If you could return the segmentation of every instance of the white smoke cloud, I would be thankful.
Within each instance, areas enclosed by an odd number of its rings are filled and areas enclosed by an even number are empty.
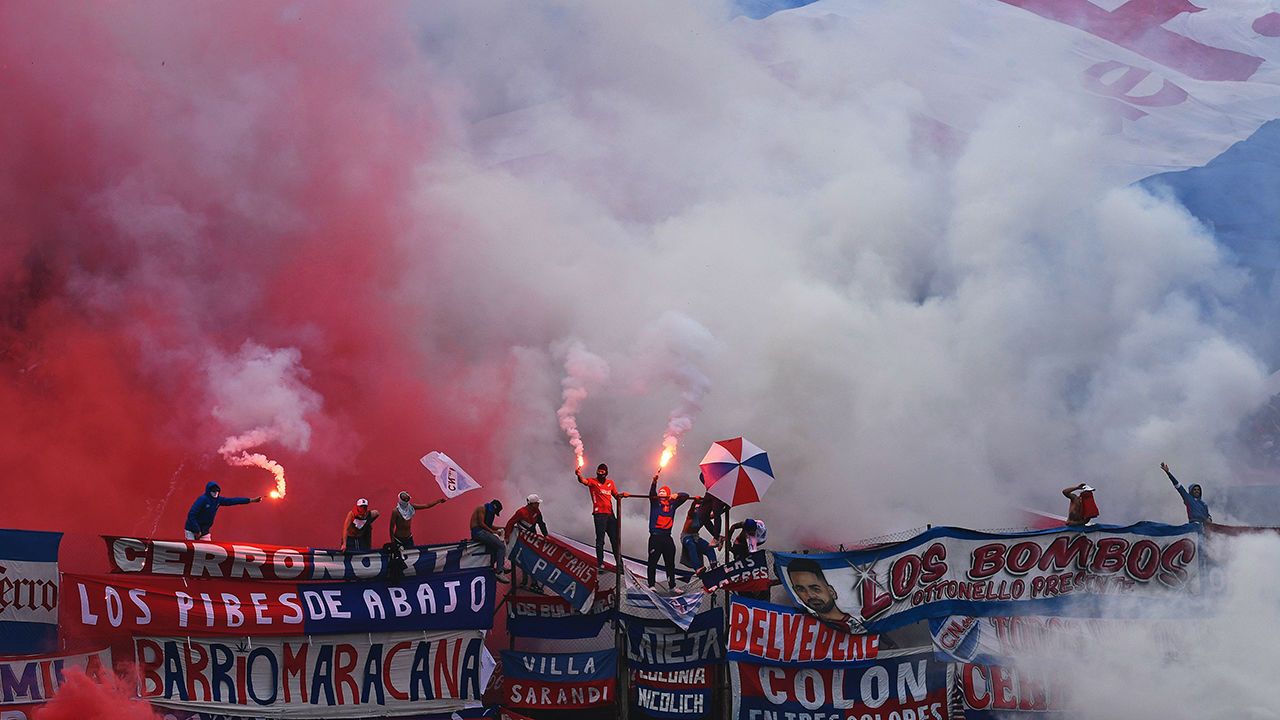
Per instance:
[[[1280,537],[1271,534],[1227,539],[1218,537],[1213,544],[1220,563],[1206,585],[1202,608],[1193,614],[1174,608],[1170,617],[1179,618],[1170,633],[1170,621],[1112,623],[1107,631],[1079,644],[1073,652],[1056,654],[1032,663],[1037,672],[1060,681],[1072,690],[1061,695],[1072,717],[1101,720],[1116,717],[1157,720],[1174,717],[1280,718],[1280,703],[1271,681],[1272,670],[1280,661],[1280,647],[1270,633],[1258,631],[1280,620],[1280,586],[1273,568],[1280,566]],[[1171,609],[1152,605],[1150,616],[1159,617]]]
[[[581,466],[585,452],[584,446],[577,422],[577,414],[592,389],[604,383],[609,378],[609,366],[603,359],[591,352],[579,341],[574,340],[567,343],[564,350],[564,369],[565,375],[561,382],[562,392],[562,403],[556,414],[560,425]]]
[[[307,416],[319,410],[322,403],[320,396],[305,385],[306,370],[301,364],[301,353],[293,348],[272,349],[246,341],[234,356],[216,354],[210,358],[207,367],[208,385],[213,404],[212,414],[231,434],[218,449],[219,454],[231,465],[260,467],[272,473],[276,486],[275,492],[282,496],[286,493],[285,472],[281,464],[263,453],[250,451],[273,442],[295,452],[305,452],[310,446],[311,428]]]
[[[717,3],[666,2],[565,8],[553,3],[437,3],[419,18],[450,134],[422,176],[422,202],[465,238],[432,257],[458,274],[441,291],[485,327],[478,340],[504,352],[520,349],[515,427],[554,427],[559,367],[535,349],[574,336],[606,358],[618,378],[643,376],[637,345],[655,319],[675,313],[702,327],[724,349],[698,359],[715,394],[689,394],[702,413],[683,441],[695,457],[713,440],[742,434],[769,451],[779,479],[763,505],[744,510],[768,518],[776,547],[820,540],[833,544],[932,522],[986,527],[1016,524],[1015,505],[1062,511],[1059,488],[1085,479],[1097,486],[1103,521],[1176,520],[1181,510],[1157,467],[1165,459],[1192,479],[1224,480],[1231,461],[1222,441],[1262,396],[1265,368],[1230,327],[1242,276],[1208,231],[1172,200],[1114,182],[1107,168],[1117,142],[1080,86],[1061,34],[983,35],[984,50],[970,68],[954,67],[950,37],[974,18],[936,3],[884,3],[853,24],[819,16],[732,21]],[[590,452],[633,490],[651,474],[655,427],[672,417],[670,398],[651,385],[616,381],[590,401]],[[921,131],[947,75],[985,69],[1017,61],[1012,84],[985,84],[946,143]],[[519,486],[541,489],[552,524],[581,523],[589,510],[573,484],[525,476]],[[542,456],[563,451],[543,432],[521,429],[509,448],[512,475],[558,464]],[[693,467],[677,464],[668,480],[678,489],[696,490]],[[637,547],[644,525],[628,518],[628,546]]]

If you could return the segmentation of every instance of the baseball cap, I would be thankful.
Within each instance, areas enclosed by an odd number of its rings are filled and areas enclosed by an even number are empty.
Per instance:
[[[356,503],[356,506],[368,506],[369,504],[368,500],[364,498],[359,498]]]
[[[534,493],[527,496],[526,501],[529,504],[540,503],[541,499],[538,494]]]
[[[1095,491],[1095,488],[1087,484],[1081,488],[1081,491],[1086,492],[1091,492]]]

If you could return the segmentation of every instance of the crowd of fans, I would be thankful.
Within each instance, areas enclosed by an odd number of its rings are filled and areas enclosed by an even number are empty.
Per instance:
[[[589,492],[595,535],[595,555],[598,569],[604,569],[604,540],[609,539],[615,562],[620,562],[618,513],[622,498],[644,497],[649,500],[647,579],[650,588],[657,588],[656,575],[660,562],[667,575],[667,591],[676,591],[676,545],[672,536],[677,510],[688,504],[680,536],[681,564],[699,573],[718,562],[715,550],[727,543],[731,556],[737,560],[759,549],[767,539],[767,527],[761,519],[748,518],[722,530],[729,505],[712,495],[673,494],[669,486],[658,486],[659,475],[654,475],[647,495],[619,492],[603,462],[590,479],[575,471],[576,478]],[[541,511],[541,497],[533,493],[502,527],[497,524],[504,505],[496,498],[475,507],[470,518],[470,536],[491,555],[491,563],[500,581],[507,582],[507,541],[520,532],[549,533]],[[187,540],[212,540],[212,528],[219,507],[262,502],[262,497],[224,497],[217,482],[209,482],[190,508],[184,528]],[[360,497],[344,519],[340,547],[349,552],[372,550],[373,526],[381,513]],[[396,551],[415,546],[411,523],[416,513],[446,502],[446,497],[425,504],[415,503],[408,491],[401,491],[391,515],[388,549]],[[826,584],[821,572],[801,563],[792,563],[793,585],[809,593],[804,601],[821,613],[834,607],[834,591]],[[1061,490],[1070,501],[1065,526],[1084,527],[1100,515],[1092,486],[1082,483]],[[1182,487],[1165,462],[1159,465],[1183,500],[1189,522],[1204,523],[1213,521],[1200,484]]]

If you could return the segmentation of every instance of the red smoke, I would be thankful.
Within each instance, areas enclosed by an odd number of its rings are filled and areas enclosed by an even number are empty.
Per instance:
[[[34,711],[34,720],[158,720],[161,716],[154,712],[149,704],[131,699],[134,691],[124,682],[108,671],[95,681],[78,668],[71,668],[66,673],[65,680],[52,700]]]
[[[9,3],[0,6],[0,244],[0,467],[4,468],[0,526],[107,533],[179,536],[186,509],[210,478],[220,480],[227,495],[265,495],[272,477],[261,469],[229,468],[215,452],[227,433],[212,418],[203,369],[209,352],[234,353],[245,341],[300,350],[307,385],[324,398],[306,454],[264,447],[290,474],[287,500],[220,511],[214,538],[333,546],[346,509],[361,495],[386,512],[402,487],[430,499],[439,492],[416,460],[429,449],[445,450],[491,488],[500,469],[492,449],[502,431],[505,368],[480,368],[496,381],[487,397],[470,397],[464,414],[448,400],[467,365],[464,351],[429,335],[434,323],[463,324],[397,298],[430,296],[429,278],[406,277],[405,267],[430,267],[435,229],[415,220],[414,171],[432,152],[431,80],[417,54],[411,25],[395,5],[240,3],[214,5]],[[420,542],[461,539],[469,498],[429,512],[432,531],[419,527]]]

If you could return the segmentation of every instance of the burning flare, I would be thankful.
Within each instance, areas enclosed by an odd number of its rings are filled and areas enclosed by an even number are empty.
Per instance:
[[[277,499],[285,497],[287,488],[284,467],[261,453],[250,453],[249,449],[256,447],[270,439],[270,435],[266,430],[257,429],[244,434],[228,438],[219,449],[219,453],[229,465],[260,467],[272,473],[275,479],[275,489],[270,492],[270,497]]]
[[[661,455],[659,463],[658,474],[662,472],[676,454],[676,448],[677,444],[674,438],[668,437],[664,439],[664,448]]]
[[[577,468],[581,469],[585,463],[585,458],[583,454],[579,453],[577,456]]]

